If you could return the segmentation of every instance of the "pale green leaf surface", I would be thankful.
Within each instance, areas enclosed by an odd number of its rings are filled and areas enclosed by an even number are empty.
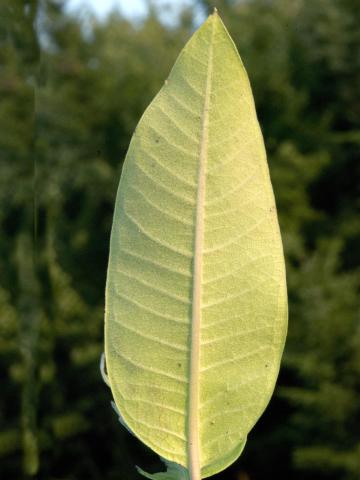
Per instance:
[[[268,403],[276,381],[287,328],[286,286],[282,246],[262,136],[258,123],[248,78],[236,49],[216,12],[195,33],[181,53],[164,86],[144,114],[133,136],[125,162],[116,201],[111,241],[106,293],[105,350],[110,387],[122,418],[134,434],[161,456],[190,470],[190,478],[199,479],[194,472],[200,465],[202,479],[222,470],[240,455],[248,434]]]

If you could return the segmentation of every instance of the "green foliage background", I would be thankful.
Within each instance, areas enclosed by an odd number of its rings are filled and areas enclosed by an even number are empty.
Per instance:
[[[103,347],[104,288],[112,213],[121,168],[132,131],[146,106],[160,87],[176,57],[194,27],[192,10],[184,11],[176,26],[163,26],[154,7],[144,22],[135,25],[115,14],[102,23],[91,17],[86,22],[65,13],[61,0],[0,0],[0,377],[0,478],[8,480],[27,478],[50,480],[136,480],[134,462],[151,471],[159,467],[159,460],[119,425],[110,405],[110,393],[99,375],[99,360]],[[267,148],[286,254],[290,305],[290,329],[281,374],[273,401],[250,436],[245,452],[237,464],[215,478],[231,480],[358,480],[360,476],[360,274],[360,157],[360,102],[358,92],[360,81],[360,12],[356,0],[225,0],[216,2],[198,1],[196,6],[207,11],[216,5],[236,42],[250,76]]]

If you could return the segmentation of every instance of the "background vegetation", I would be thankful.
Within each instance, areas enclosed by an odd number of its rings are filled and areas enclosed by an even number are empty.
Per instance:
[[[99,360],[103,347],[104,289],[111,222],[116,189],[130,136],[143,110],[160,87],[178,53],[193,29],[193,11],[184,11],[176,26],[163,26],[153,8],[144,22],[135,25],[115,14],[103,22],[88,18],[86,24],[64,12],[64,2],[57,0],[0,0],[0,272],[0,364],[1,386],[0,413],[0,478],[9,480],[33,477],[42,480],[136,480],[135,463],[152,471],[160,467],[158,458],[121,428],[110,406],[110,393],[99,375]],[[286,252],[290,307],[290,330],[282,369],[274,399],[250,436],[245,452],[236,464],[215,478],[231,480],[358,480],[360,476],[360,318],[359,292],[360,236],[360,166],[359,159],[360,11],[357,0],[225,0],[216,2],[198,1],[197,6],[207,10],[216,4],[238,46],[252,82],[258,113],[265,137]]]

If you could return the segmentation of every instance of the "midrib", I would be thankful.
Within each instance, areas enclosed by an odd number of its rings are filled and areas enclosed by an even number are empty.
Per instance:
[[[188,450],[189,464],[188,468],[189,472],[190,480],[201,480],[200,446],[199,425],[199,385],[200,363],[200,336],[201,314],[202,280],[202,257],[204,238],[204,216],[206,163],[208,151],[208,135],[209,109],[211,85],[213,65],[213,46],[214,22],[213,20],[209,52],[207,73],[204,105],[202,117],[200,148],[199,158],[197,199],[196,208],[193,279],[192,298],[191,347],[189,392],[189,418],[188,427],[189,443]]]

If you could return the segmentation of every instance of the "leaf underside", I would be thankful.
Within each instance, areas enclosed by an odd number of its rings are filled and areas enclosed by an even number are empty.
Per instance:
[[[186,468],[191,479],[210,476],[224,469],[240,455],[248,434],[268,403],[276,381],[287,328],[286,286],[282,246],[263,142],[247,75],[234,45],[218,15],[214,13],[193,36],[182,51],[165,84],[142,117],[133,136],[125,162],[116,201],[111,240],[106,292],[105,349],[110,386],[121,417],[135,435],[162,457]],[[173,471],[148,478],[181,479],[180,474]]]

